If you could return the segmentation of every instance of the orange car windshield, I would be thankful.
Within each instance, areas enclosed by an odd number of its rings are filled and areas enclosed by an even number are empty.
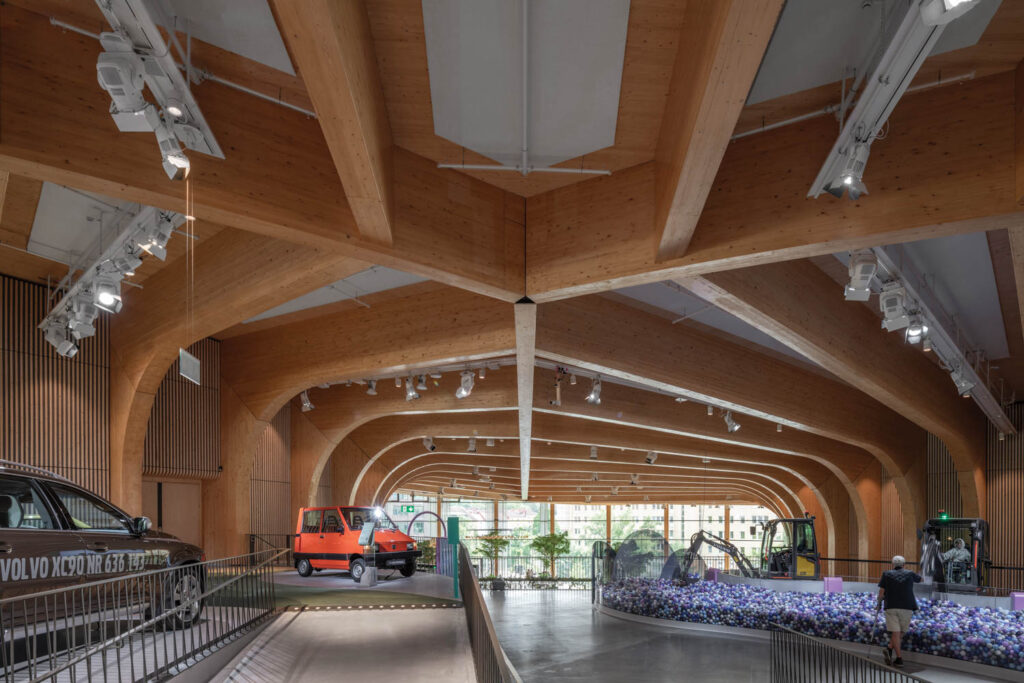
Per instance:
[[[367,508],[343,508],[341,511],[345,518],[346,523],[349,528],[353,530],[361,530],[365,522],[376,521],[377,525],[376,529],[389,530],[397,530],[396,526],[383,510],[376,508],[365,507]]]

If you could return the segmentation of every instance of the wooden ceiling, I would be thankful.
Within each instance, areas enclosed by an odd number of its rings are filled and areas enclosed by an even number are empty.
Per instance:
[[[536,335],[535,357],[627,383],[606,383],[601,406],[585,404],[583,380],[551,406],[551,373],[520,360],[533,385],[511,381],[511,367],[479,383],[470,400],[451,399],[453,372],[442,380],[449,398],[432,391],[409,405],[400,394],[374,402],[353,387],[315,390],[317,409],[300,415],[312,445],[295,448],[297,500],[333,462],[349,495],[366,502],[398,487],[435,488],[455,477],[482,497],[522,492],[517,463],[532,445],[529,499],[578,501],[590,471],[589,446],[622,451],[600,462],[609,481],[624,482],[649,449],[667,454],[640,477],[652,501],[692,501],[704,478],[680,463],[711,457],[722,487],[714,494],[761,502],[781,511],[813,508],[832,520],[830,538],[843,549],[852,519],[862,552],[878,545],[878,494],[883,476],[898,488],[909,553],[923,510],[925,429],[942,436],[954,457],[966,513],[984,510],[983,419],[973,404],[959,401],[943,372],[874,329],[875,321],[841,304],[833,280],[805,259],[850,249],[956,233],[988,231],[1012,354],[1022,351],[1019,311],[1022,257],[1012,246],[1024,213],[1020,147],[1024,7],[1005,1],[978,45],[927,60],[916,83],[936,85],[907,95],[893,113],[890,136],[874,146],[867,179],[872,193],[856,202],[804,196],[836,134],[835,120],[825,116],[735,140],[731,136],[830,105],[840,94],[836,84],[744,107],[782,0],[632,0],[614,146],[564,163],[565,167],[611,168],[611,177],[469,173],[437,169],[437,163],[485,160],[434,134],[421,6],[401,0],[344,3],[271,1],[298,76],[292,77],[194,40],[195,66],[317,113],[315,119],[207,80],[193,89],[227,156],[222,162],[192,153],[197,300],[186,310],[177,285],[185,279],[184,239],[173,239],[166,264],[148,263],[138,276],[146,283],[112,322],[111,452],[114,496],[128,509],[138,508],[142,442],[153,396],[177,348],[210,335],[224,339],[224,479],[210,486],[211,501],[236,499],[258,430],[297,392],[322,383],[406,374],[417,369],[510,356],[526,335]],[[62,276],[66,267],[23,253],[42,181],[181,211],[186,187],[163,177],[150,136],[118,133],[108,117],[109,99],[95,81],[96,40],[51,26],[50,16],[94,32],[105,28],[92,2],[7,0],[0,13],[0,243],[0,272],[35,281]],[[620,286],[680,278],[717,289],[725,307],[806,355],[820,366],[810,369],[687,322],[679,325],[607,294]],[[343,303],[241,326],[243,320],[371,265],[388,265],[435,281],[369,297],[370,308]],[[423,460],[421,437],[449,432],[457,439],[501,429],[502,450]],[[676,394],[734,410],[744,428],[733,436],[702,404],[673,402]],[[465,479],[466,468],[498,457],[493,490]],[[535,323],[517,326],[511,303],[526,295],[538,303]]]

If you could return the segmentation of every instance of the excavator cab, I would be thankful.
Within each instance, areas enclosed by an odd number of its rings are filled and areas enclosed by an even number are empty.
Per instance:
[[[804,579],[817,579],[821,578],[820,567],[820,556],[817,547],[813,515],[802,518],[772,520],[766,523],[762,540],[760,575],[765,578]]]
[[[991,565],[988,549],[989,528],[986,520],[975,518],[951,518],[941,510],[939,517],[928,520],[926,526],[918,532],[922,543],[920,569],[923,576],[931,578],[941,592],[978,592],[988,584],[988,570]]]

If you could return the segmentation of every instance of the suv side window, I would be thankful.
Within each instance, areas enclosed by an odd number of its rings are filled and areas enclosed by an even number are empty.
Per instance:
[[[304,513],[302,525],[302,533],[318,533],[320,528],[320,524],[323,510],[309,510]]]
[[[55,529],[53,520],[43,501],[28,479],[0,476],[0,528],[11,529]]]
[[[80,491],[55,483],[47,483],[67,511],[74,528],[81,530],[123,531],[129,531],[128,520],[114,508],[99,499]]]

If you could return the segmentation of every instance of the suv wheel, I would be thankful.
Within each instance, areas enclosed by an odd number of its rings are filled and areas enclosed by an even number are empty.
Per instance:
[[[366,566],[364,560],[360,558],[350,561],[350,572],[353,580],[358,583],[365,570]]]
[[[178,630],[191,628],[197,623],[203,609],[203,602],[200,597],[203,592],[203,587],[197,570],[186,567],[172,573],[167,583],[164,604],[167,611],[181,607],[170,619],[173,628]]]
[[[416,564],[415,559],[410,559],[401,567],[400,571],[403,577],[409,577],[413,576],[416,571]]]
[[[312,573],[313,569],[309,560],[304,558],[299,561],[296,566],[299,575],[303,577],[309,577]]]

